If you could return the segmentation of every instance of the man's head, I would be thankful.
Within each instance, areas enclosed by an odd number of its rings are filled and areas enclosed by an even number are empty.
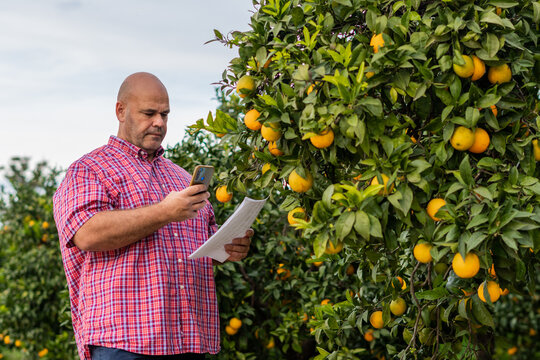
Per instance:
[[[151,159],[159,148],[166,133],[168,114],[170,110],[168,94],[166,88],[157,77],[149,73],[139,72],[131,75],[126,78],[119,89],[116,106],[116,114],[119,121],[118,137],[127,141],[139,147],[147,152]]]

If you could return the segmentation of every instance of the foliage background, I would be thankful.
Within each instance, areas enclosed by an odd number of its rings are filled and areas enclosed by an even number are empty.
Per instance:
[[[216,166],[215,186],[225,183],[235,194],[232,203],[220,204],[212,197],[218,223],[222,223],[245,195],[270,199],[255,225],[256,234],[249,259],[215,268],[223,328],[233,316],[244,321],[238,335],[222,334],[222,351],[215,359],[297,359],[301,358],[360,359],[402,357],[413,358],[474,358],[491,354],[496,358],[536,358],[540,352],[534,333],[540,328],[538,283],[539,213],[539,172],[530,143],[539,137],[538,100],[538,46],[539,6],[537,1],[298,1],[265,0],[252,18],[252,30],[246,33],[216,34],[216,40],[240,50],[220,82],[221,107],[193,127],[194,133],[169,151],[168,157],[190,171],[197,163]],[[0,353],[13,358],[36,359],[40,351],[48,349],[45,359],[75,359],[66,287],[52,214],[51,198],[60,172],[43,164],[30,168],[27,160],[18,159],[4,173],[10,188],[2,188],[0,251]],[[436,245],[432,253],[436,263],[450,264],[453,252],[474,250],[481,256],[482,270],[473,280],[459,280],[450,269],[438,274],[432,265],[419,265],[412,256],[412,249],[419,239]],[[513,82],[493,87],[485,78],[476,83],[456,77],[450,69],[461,53],[475,53],[490,66],[504,60],[512,65]],[[492,145],[483,156],[457,152],[447,143],[457,125],[486,127],[492,136]],[[260,111],[262,122],[279,123],[284,133],[278,144],[286,155],[273,158],[259,133],[247,130],[242,121],[244,112],[254,107]],[[494,262],[500,284],[512,292],[494,304],[484,304],[471,294],[472,308],[460,304],[464,290],[473,291],[489,276],[488,269]],[[314,188],[302,196],[287,188],[288,174],[294,170],[313,173]],[[435,195],[448,199],[443,222],[435,223],[425,215],[425,203]],[[330,125],[337,135],[330,149],[316,150],[307,139]],[[305,207],[311,219],[295,230],[287,224],[286,212],[299,204]],[[243,99],[233,94],[236,80],[247,73],[256,80],[256,91]],[[375,340],[367,343],[362,336],[370,329],[368,315],[375,309],[383,310],[385,327],[374,331]],[[381,196],[368,180],[387,173],[396,190],[389,196]],[[401,317],[390,317],[389,301],[399,296],[406,299],[409,310]],[[382,32],[386,45],[375,54],[369,44],[372,34]],[[342,240],[346,248],[337,255],[324,254],[327,242]],[[351,220],[350,212],[368,214],[368,231]],[[404,341],[404,331],[429,329],[419,341]],[[410,286],[401,292],[395,277],[402,276]],[[271,170],[261,176],[262,164],[271,163]],[[495,103],[500,112],[495,116],[487,108]],[[518,347],[516,355],[508,355],[508,349]],[[370,70],[375,75],[367,80],[364,74]],[[305,93],[312,84],[316,90]]]

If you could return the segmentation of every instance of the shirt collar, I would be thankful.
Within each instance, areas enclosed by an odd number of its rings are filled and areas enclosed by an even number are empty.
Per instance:
[[[130,156],[146,160],[148,157],[148,153],[144,150],[129,142],[116,136],[111,135],[108,142],[108,145],[125,153]],[[163,147],[161,145],[156,152],[155,159],[163,155],[164,151]]]

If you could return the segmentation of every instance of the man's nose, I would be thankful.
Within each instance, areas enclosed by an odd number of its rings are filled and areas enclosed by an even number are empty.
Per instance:
[[[166,125],[166,117],[160,114],[156,114],[153,119],[153,123],[151,124],[155,127],[162,128]]]

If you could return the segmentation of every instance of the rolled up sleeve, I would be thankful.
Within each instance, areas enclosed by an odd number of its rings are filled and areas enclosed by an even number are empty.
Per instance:
[[[93,216],[100,211],[114,210],[114,205],[103,182],[98,178],[97,174],[88,167],[80,164],[74,164],[68,171],[64,180],[57,190],[53,198],[54,214],[56,224],[62,246],[72,247],[74,244],[72,240],[77,231]]]

